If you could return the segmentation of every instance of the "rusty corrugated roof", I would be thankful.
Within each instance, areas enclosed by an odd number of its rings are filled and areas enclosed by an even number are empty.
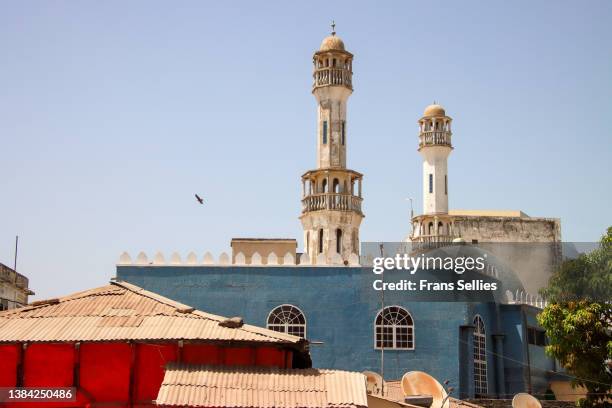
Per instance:
[[[305,341],[298,337],[250,325],[244,325],[238,328],[226,328],[218,324],[226,318],[197,310],[185,305],[125,282],[113,282],[109,285],[73,294],[62,298],[36,302],[23,308],[0,312],[0,342],[94,341],[133,340],[190,340],[255,342],[289,344],[303,343]]]
[[[360,373],[334,370],[312,369],[284,369],[260,367],[240,367],[204,366],[169,363],[166,368],[165,376],[156,401],[160,406],[185,406],[198,407],[202,406],[222,408],[354,408],[367,407],[366,384],[364,375]]]

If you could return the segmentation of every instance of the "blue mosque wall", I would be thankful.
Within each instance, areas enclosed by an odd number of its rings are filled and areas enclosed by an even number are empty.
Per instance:
[[[314,366],[358,371],[369,370],[381,372],[381,351],[374,348],[374,320],[381,307],[381,294],[372,289],[372,281],[377,278],[369,268],[358,267],[206,266],[133,266],[117,266],[117,278],[210,313],[228,316],[242,316],[246,323],[264,327],[271,310],[282,304],[290,304],[302,309],[307,321],[307,338],[312,342],[311,351]],[[417,301],[412,293],[400,291],[385,291],[384,306],[398,305],[408,310],[414,320],[415,350],[384,350],[384,375],[386,379],[399,379],[406,371],[419,370],[428,372],[440,381],[448,380],[457,388],[462,384],[460,391],[463,397],[473,393],[470,364],[461,365],[460,361],[469,362],[471,347],[469,336],[462,340],[460,334],[462,326],[470,326],[476,313],[483,317],[487,330],[488,372],[489,394],[497,393],[494,351],[494,342],[490,335],[498,331],[496,327],[509,334],[504,341],[510,357],[522,361],[521,314],[503,312],[504,320],[497,322],[496,303],[440,302]],[[514,381],[515,369],[510,363],[506,380]]]

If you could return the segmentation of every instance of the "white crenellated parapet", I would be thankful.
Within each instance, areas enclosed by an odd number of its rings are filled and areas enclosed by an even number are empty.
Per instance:
[[[254,252],[251,257],[251,260],[250,265],[252,265],[257,266],[262,265],[262,259],[261,255],[257,252]]]
[[[116,266],[127,266],[131,265],[140,266],[227,266],[231,265],[242,266],[260,266],[264,265],[273,266],[331,266],[346,265],[354,267],[360,266],[360,257],[356,254],[351,254],[345,262],[339,254],[332,255],[330,261],[327,260],[324,254],[319,254],[316,258],[316,263],[311,263],[310,256],[306,253],[299,254],[299,262],[296,262],[295,254],[287,251],[282,258],[273,252],[264,258],[256,251],[252,256],[248,264],[244,253],[240,252],[235,255],[233,261],[228,253],[222,252],[217,260],[211,252],[206,252],[200,262],[195,252],[189,252],[184,259],[178,252],[173,252],[168,259],[164,255],[161,251],[157,251],[151,259],[147,257],[147,253],[140,251],[134,261],[128,252],[122,252]],[[538,302],[534,299],[532,303]]]
[[[305,252],[301,254],[299,260],[299,265],[302,266],[309,266],[310,264],[310,257],[308,253]]]
[[[231,260],[229,256],[226,252],[222,252],[219,258],[219,265],[229,265],[231,264]]]
[[[139,265],[146,265],[149,263],[148,260],[147,256],[144,252],[140,252],[137,257],[136,260],[136,264]]]
[[[268,256],[267,261],[267,265],[277,265],[279,264],[278,257],[274,252],[271,252]]]
[[[213,253],[207,252],[204,255],[202,263],[202,265],[214,265],[214,258],[212,254]]]
[[[182,263],[182,261],[180,256],[181,255],[176,252],[175,252],[171,255],[170,264],[173,265],[181,265]]]
[[[246,263],[246,259],[245,255],[241,252],[239,252],[234,258],[234,264],[237,265],[245,265]]]
[[[283,260],[283,265],[290,266],[292,266],[296,264],[294,257],[290,252],[288,252],[284,255]]]
[[[189,265],[196,265],[197,263],[197,256],[194,252],[190,252],[187,256],[186,260],[186,264]]]
[[[132,260],[128,252],[123,252],[120,256],[118,264],[121,265],[130,265],[132,264]]]
[[[165,265],[165,260],[162,252],[160,251],[158,251],[155,255],[153,260],[153,264],[156,265]]]

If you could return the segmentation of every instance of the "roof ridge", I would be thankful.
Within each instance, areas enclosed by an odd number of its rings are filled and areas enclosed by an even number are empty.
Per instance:
[[[136,285],[123,281],[110,281],[111,285],[115,285],[140,295],[174,308],[180,313],[191,313],[196,310],[194,307],[178,302],[158,294],[151,292],[140,287]]]

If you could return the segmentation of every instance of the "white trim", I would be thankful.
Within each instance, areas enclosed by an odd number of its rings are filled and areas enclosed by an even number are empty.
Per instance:
[[[411,313],[405,307],[398,305],[389,305],[381,309],[377,312],[374,318],[374,333],[374,349],[379,350],[401,350],[406,351],[411,350],[415,350],[416,344],[415,325],[415,321]],[[393,337],[392,341],[393,347],[377,347],[377,327],[389,327],[385,325],[377,325],[376,323],[378,316],[382,313],[384,309],[392,308],[395,307],[402,310],[406,312],[413,324],[404,326],[398,326],[401,327],[408,327],[406,328],[411,329],[411,333],[412,347],[396,347],[396,330],[394,329],[398,327],[397,325],[389,326],[393,328],[392,333]],[[381,343],[384,344],[384,340],[382,337],[385,333],[381,333]],[[410,330],[409,331],[410,336]]]
[[[473,335],[473,343],[476,337],[482,338],[483,342],[483,349],[481,353],[480,348],[478,346],[479,352],[477,357],[474,351],[475,345],[473,345],[472,356],[474,367],[473,379],[474,385],[474,390],[475,394],[483,394],[482,392],[477,391],[477,386],[480,391],[484,388],[484,395],[488,393],[488,369],[486,347],[487,343],[486,334],[487,331],[485,322],[481,315],[476,314],[472,320],[475,327]],[[484,368],[484,387],[483,386],[483,381],[476,379],[475,371],[477,363],[481,365],[481,369]],[[477,320],[482,321],[482,332],[477,331],[478,327]],[[484,360],[479,359],[484,354]]]
[[[285,306],[291,307],[295,309],[300,313],[304,320],[304,324],[293,324],[290,326],[303,327],[304,331],[304,335],[303,338],[306,338],[307,332],[307,321],[305,313],[298,307],[292,304],[281,304],[272,308],[268,315],[266,319],[266,328],[271,330],[269,321],[271,316],[273,312],[282,307]],[[290,334],[287,330],[289,324],[285,324],[285,332],[283,333]],[[282,326],[277,324],[273,324],[273,326]]]

